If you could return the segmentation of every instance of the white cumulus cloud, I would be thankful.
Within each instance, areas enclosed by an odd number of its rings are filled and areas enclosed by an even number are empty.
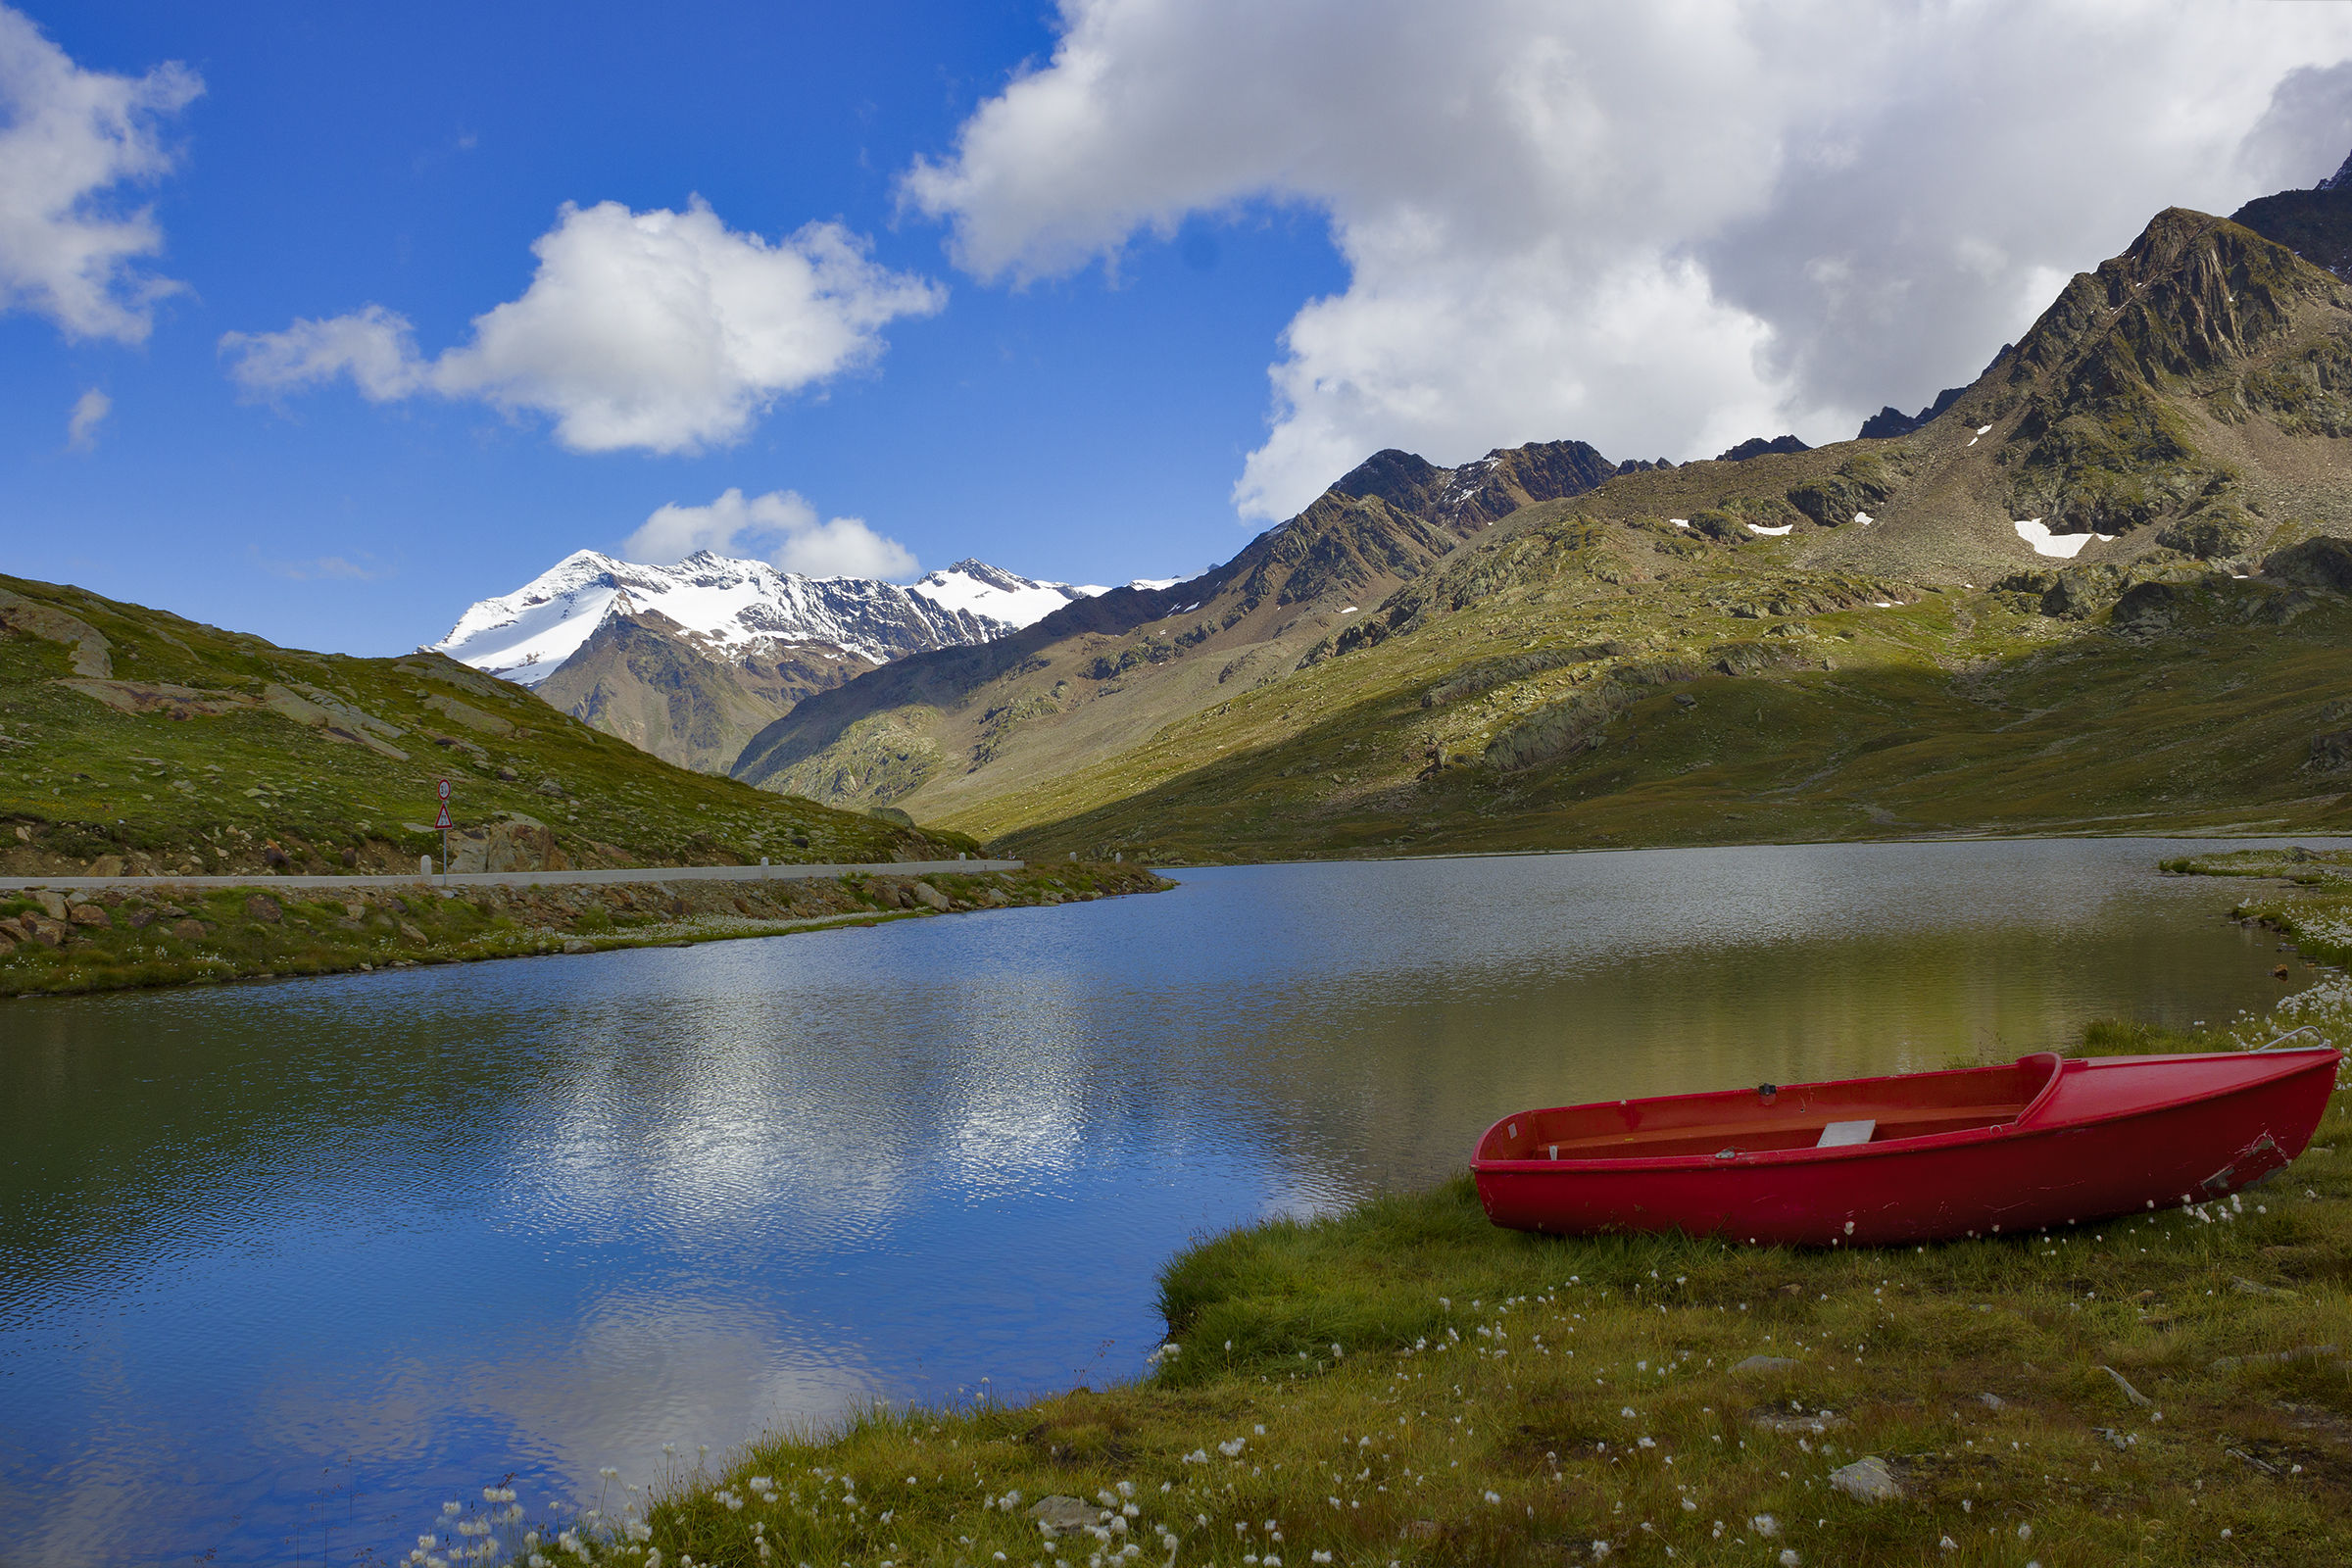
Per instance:
[[[68,422],[68,449],[74,451],[85,452],[95,449],[98,428],[112,411],[112,400],[103,390],[92,388],[82,393],[76,400],[70,413]]]
[[[627,558],[650,564],[669,564],[704,549],[724,556],[760,558],[782,569],[813,577],[896,578],[913,574],[917,559],[896,541],[876,533],[861,518],[840,517],[823,520],[797,491],[775,491],[747,499],[739,488],[730,488],[708,506],[663,505],[633,533],[622,549]]]
[[[151,331],[155,303],[182,286],[145,270],[138,263],[162,250],[162,234],[149,209],[122,205],[120,188],[167,173],[174,158],[158,134],[158,122],[181,110],[203,90],[198,75],[174,62],[137,78],[82,70],[21,13],[0,4],[0,309],[27,309],[48,318],[71,336],[142,342]]]
[[[730,229],[698,198],[684,211],[631,212],[616,202],[564,209],[555,227],[533,244],[539,268],[524,294],[474,318],[471,340],[425,359],[406,318],[377,305],[327,319],[300,319],[284,331],[222,337],[234,378],[251,393],[275,394],[348,375],[364,397],[386,402],[424,393],[481,400],[507,412],[547,415],[561,443],[576,451],[688,452],[739,439],[775,400],[872,361],[882,350],[881,328],[896,318],[936,313],[946,298],[937,284],[873,264],[859,239],[837,223],[814,222],[776,242]]]
[[[1969,376],[2030,322],[2064,278],[2118,251],[2164,206],[2220,208],[2333,170],[2352,117],[2352,7],[2038,0],[1919,0],[1894,6],[1811,0],[1663,0],[1640,6],[1533,0],[1061,0],[1057,47],[967,118],[950,154],[907,170],[903,199],[950,224],[953,257],[976,277],[1018,281],[1066,273],[1185,221],[1267,203],[1320,211],[1349,274],[1343,293],[1301,303],[1272,367],[1271,428],[1234,489],[1245,515],[1285,516],[1370,450],[1399,444],[1451,464],[1497,444],[1581,436],[1613,457],[1708,456],[1740,437],[1791,429],[1817,442],[1843,438],[1884,402],[1913,407]]]

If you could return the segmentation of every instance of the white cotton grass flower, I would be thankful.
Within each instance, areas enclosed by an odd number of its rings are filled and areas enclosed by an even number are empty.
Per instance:
[[[1779,1555],[1778,1561],[1782,1568],[1798,1568],[1800,1560],[1799,1555],[1794,1548],[1784,1548]]]
[[[1751,1530],[1758,1536],[1765,1539],[1770,1539],[1778,1535],[1780,1527],[1776,1518],[1770,1513],[1753,1516],[1749,1522]]]

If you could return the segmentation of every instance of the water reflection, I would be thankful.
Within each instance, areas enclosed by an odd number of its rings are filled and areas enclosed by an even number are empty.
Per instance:
[[[2235,889],[2148,871],[2172,847],[2146,842],[1764,849],[1196,871],[1174,895],[767,941],[146,996],[14,1003],[0,1017],[0,1504],[19,1525],[0,1557],[31,1565],[192,1556],[250,1562],[402,1541],[445,1498],[513,1473],[526,1494],[576,1494],[607,1462],[644,1476],[667,1443],[722,1448],[764,1427],[830,1418],[862,1397],[951,1397],[988,1378],[1005,1395],[1130,1373],[1157,1336],[1153,1271],[1190,1235],[1449,1172],[1494,1114],[1536,1103],[1936,1065],[2060,1044],[2103,1012],[2183,1023],[2272,1002],[2269,945],[2217,919]]]

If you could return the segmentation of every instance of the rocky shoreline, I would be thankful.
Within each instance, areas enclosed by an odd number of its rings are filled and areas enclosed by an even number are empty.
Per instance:
[[[1167,889],[1175,885],[1139,864],[1062,862],[1013,871],[915,876],[861,874],[786,882],[687,880],[529,887],[411,885],[343,889],[159,884],[147,889],[44,889],[0,893],[0,998],[345,972],[630,947],[672,946],[992,908],[1047,906]]]

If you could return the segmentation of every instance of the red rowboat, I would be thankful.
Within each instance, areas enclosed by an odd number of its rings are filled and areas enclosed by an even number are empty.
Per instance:
[[[1616,1102],[1523,1112],[1499,1121],[1482,1137],[1472,1167],[1485,1211],[1496,1226],[1557,1234],[1678,1231],[1765,1245],[1874,1245],[2009,1233],[2226,1197],[2275,1172],[2302,1153],[2328,1102],[2341,1054],[2320,1048],[2205,1054],[2065,1058],[2044,1052],[1999,1066]]]

